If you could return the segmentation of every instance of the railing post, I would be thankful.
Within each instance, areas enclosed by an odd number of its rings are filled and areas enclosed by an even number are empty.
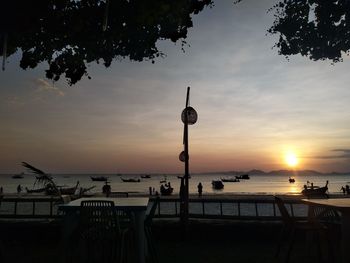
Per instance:
[[[33,215],[35,215],[35,201],[33,200],[32,214]]]
[[[237,204],[238,210],[238,215],[240,218],[241,214],[240,207],[240,203],[238,200]]]
[[[223,216],[223,210],[222,203],[220,200],[220,215]]]
[[[16,199],[14,206],[14,215],[17,215],[17,201]]]
[[[50,217],[52,217],[53,213],[53,197],[51,197],[50,202]]]
[[[256,200],[255,203],[255,207],[256,217],[259,217],[258,212],[258,208]]]
[[[161,213],[160,213],[161,199],[159,200],[158,209],[158,215],[160,218]]]
[[[293,205],[294,204],[290,203],[291,213],[292,217],[294,217],[294,214]]]

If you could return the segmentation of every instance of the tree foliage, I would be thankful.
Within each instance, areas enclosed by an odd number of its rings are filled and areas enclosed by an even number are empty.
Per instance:
[[[279,49],[279,54],[287,56],[298,54],[305,56],[313,60],[323,60],[328,59],[334,62],[342,61],[342,56],[349,53],[350,47],[350,0],[283,0],[276,4],[270,11],[275,12],[275,20],[273,25],[268,31],[272,34],[279,34],[279,39],[275,46]]]
[[[64,74],[69,84],[74,84],[81,79],[83,75],[87,75],[87,65],[91,62],[101,62],[108,68],[114,59],[123,59],[128,58],[134,61],[152,60],[163,55],[156,45],[158,40],[170,40],[174,42],[180,40],[183,44],[187,36],[188,28],[193,27],[191,15],[201,12],[205,6],[211,6],[211,0],[74,0],[6,0],[2,6],[3,11],[0,17],[0,56],[6,55],[10,56],[20,49],[22,53],[20,64],[22,69],[35,68],[40,62],[47,62],[49,66],[46,72],[46,77],[56,81]]]

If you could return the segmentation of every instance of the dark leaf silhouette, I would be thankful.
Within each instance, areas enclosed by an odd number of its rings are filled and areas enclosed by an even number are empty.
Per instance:
[[[46,78],[58,81],[63,74],[70,84],[74,84],[87,74],[87,65],[92,62],[103,63],[105,67],[109,67],[114,59],[129,59],[135,61],[151,60],[153,62],[155,58],[164,55],[156,46],[156,41],[169,39],[174,42],[180,40],[185,44],[188,28],[193,27],[191,15],[199,13],[206,6],[211,5],[211,0],[83,0],[79,1],[71,0],[37,0],[33,1],[15,0],[5,0],[1,7],[3,11],[0,17],[0,55],[4,57],[12,55],[18,50],[23,51],[20,65],[23,69],[34,68],[41,62],[47,62]]]
[[[323,60],[328,59],[334,62],[342,61],[342,55],[349,53],[350,47],[350,43],[349,39],[350,33],[350,1],[346,0],[282,0],[269,10],[275,12],[275,20],[273,25],[268,31],[272,34],[279,34],[279,39],[275,46],[278,48],[280,54],[287,56],[298,54],[305,56],[313,60]]]

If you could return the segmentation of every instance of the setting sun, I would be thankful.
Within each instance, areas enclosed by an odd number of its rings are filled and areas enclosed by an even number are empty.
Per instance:
[[[293,167],[294,167],[298,164],[298,160],[296,155],[293,153],[288,153],[287,155],[286,153],[285,160],[288,166]]]

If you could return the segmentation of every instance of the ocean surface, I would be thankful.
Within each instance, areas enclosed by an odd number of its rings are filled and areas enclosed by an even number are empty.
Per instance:
[[[275,175],[250,175],[250,180],[241,180],[235,183],[231,182],[224,182],[224,190],[216,190],[212,188],[211,181],[216,179],[234,177],[226,174],[192,174],[190,181],[190,193],[197,193],[197,186],[200,181],[203,186],[203,194],[273,194],[299,194],[307,181],[313,182],[315,186],[325,186],[327,179],[329,182],[329,193],[341,193],[340,188],[350,183],[350,175],[304,175],[294,176],[295,183],[288,183],[289,176]],[[181,180],[176,177],[179,175],[167,175],[151,174],[151,178],[147,179],[141,178],[141,175],[130,175],[104,174],[102,176],[107,176],[113,192],[126,192],[149,193],[149,187],[155,188],[159,193],[160,181],[167,180],[174,189],[174,194],[179,193],[180,184]],[[75,186],[78,180],[81,187],[87,188],[92,186],[96,186],[89,193],[97,193],[102,192],[103,182],[92,181],[90,176],[100,176],[103,174],[54,174],[52,176],[56,184],[62,186]],[[20,184],[25,192],[25,187],[32,189],[35,181],[35,174],[25,174],[23,179],[13,179],[11,174],[0,174],[0,184],[3,188],[4,193],[15,193],[18,185]],[[123,182],[120,178],[140,178],[140,182],[133,183],[129,182]]]

